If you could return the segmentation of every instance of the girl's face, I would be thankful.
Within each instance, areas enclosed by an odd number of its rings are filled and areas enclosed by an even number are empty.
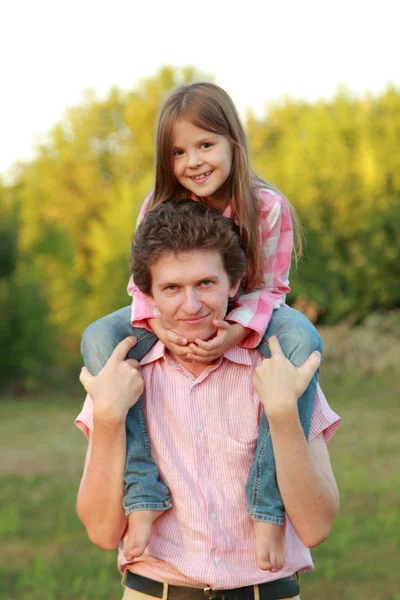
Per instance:
[[[219,203],[227,200],[227,181],[231,171],[233,156],[230,141],[224,136],[199,128],[186,119],[181,119],[176,122],[174,126],[173,153],[173,168],[175,176],[179,183],[190,192],[201,198]]]

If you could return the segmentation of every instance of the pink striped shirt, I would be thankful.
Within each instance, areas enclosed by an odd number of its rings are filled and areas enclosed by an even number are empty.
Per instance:
[[[264,262],[264,287],[242,295],[237,301],[235,307],[227,316],[227,320],[239,323],[252,331],[240,345],[249,348],[257,347],[268,326],[273,310],[282,306],[285,302],[286,295],[290,290],[288,277],[290,269],[293,240],[292,222],[288,202],[273,190],[261,189],[257,191],[260,202],[260,223],[258,235]],[[133,298],[131,319],[134,326],[150,329],[147,319],[159,316],[159,311],[150,304],[147,298],[136,286],[132,277],[128,285],[128,292]],[[148,195],[142,206],[138,219],[138,225],[147,211],[150,198]],[[232,214],[232,209],[229,204],[223,214],[230,219]],[[194,196],[193,200],[200,200]]]
[[[144,407],[151,444],[152,456],[159,467],[161,476],[172,493],[173,508],[165,512],[154,524],[151,541],[144,554],[129,567],[139,574],[157,580],[179,585],[225,589],[269,581],[313,568],[310,552],[301,542],[286,516],[284,530],[286,561],[283,569],[275,574],[258,569],[255,558],[254,526],[246,511],[245,486],[255,450],[261,406],[253,387],[253,375],[262,358],[258,351],[235,347],[196,377],[173,360],[159,341],[140,363],[145,385]],[[330,440],[341,420],[330,408],[322,392],[318,389],[311,427],[309,441],[323,431],[326,442]],[[89,397],[76,421],[77,425],[87,436],[93,425],[93,403]],[[128,566],[120,549],[118,562],[122,572]]]

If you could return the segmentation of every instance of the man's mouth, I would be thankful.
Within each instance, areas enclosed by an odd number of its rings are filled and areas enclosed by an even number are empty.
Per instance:
[[[205,315],[199,316],[194,316],[190,318],[182,319],[180,320],[186,324],[198,324],[209,316],[209,314]]]

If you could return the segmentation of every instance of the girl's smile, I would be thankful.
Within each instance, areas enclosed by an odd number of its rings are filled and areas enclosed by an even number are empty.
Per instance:
[[[199,197],[217,201],[226,200],[228,193],[228,180],[231,172],[232,162],[232,153],[231,144],[225,136],[202,129],[193,124],[188,119],[180,119],[175,124],[174,129],[173,152],[173,166],[175,177],[182,186]]]
[[[207,181],[208,181],[209,176],[212,174],[212,171],[208,171],[208,172],[198,175],[193,176],[191,177],[194,182],[197,183],[201,184]]]

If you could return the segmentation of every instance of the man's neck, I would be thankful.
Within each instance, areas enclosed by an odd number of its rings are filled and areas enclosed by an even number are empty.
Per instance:
[[[212,361],[206,364],[204,363],[200,363],[192,361],[186,360],[182,357],[167,351],[173,360],[185,368],[197,378],[203,371],[216,361]]]

